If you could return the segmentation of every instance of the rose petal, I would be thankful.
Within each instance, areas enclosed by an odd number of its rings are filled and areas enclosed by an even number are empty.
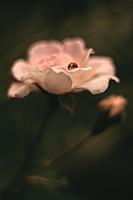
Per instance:
[[[20,60],[16,60],[16,61],[13,65],[11,71],[13,75],[17,80],[21,81],[25,79],[25,77],[29,76],[30,72],[29,68],[29,64],[25,61],[22,59],[18,59]]]
[[[70,39],[64,40],[63,44],[64,46],[64,52],[68,54],[75,60],[72,61],[75,61],[79,63],[80,64],[85,57],[87,53],[86,49],[85,48],[85,44],[83,40],[79,38],[77,39]]]
[[[49,58],[54,57],[56,57],[58,55],[62,48],[62,46],[59,42],[53,41],[41,41],[33,43],[31,47],[29,49],[28,54],[29,58],[29,62],[33,64],[33,65],[40,64],[44,62],[46,62],[46,58],[51,57]]]
[[[91,72],[91,67],[87,67],[85,68],[77,68],[73,70],[67,71],[68,75],[71,77],[72,83],[72,88],[75,88],[76,86],[81,84],[91,79],[93,75]]]
[[[94,56],[90,57],[90,58],[86,64],[86,66],[88,66],[92,67],[93,70],[97,70],[100,74],[108,74],[112,75],[115,74],[115,67],[113,61],[111,57],[101,56]]]
[[[71,77],[73,83],[72,87],[74,88],[80,86],[80,85],[92,80],[104,75],[111,76],[113,76],[115,73],[115,68],[111,58],[107,57],[95,57],[95,56],[89,59],[90,61],[87,62],[87,66],[89,67],[76,68],[78,69],[72,70],[69,73],[69,74]],[[115,77],[115,81],[118,82],[119,82],[119,79]]]
[[[70,70],[67,69],[66,71],[66,67],[65,69],[64,65],[59,65],[61,66],[56,66],[52,68],[53,71],[57,73],[61,73],[62,72],[66,74],[68,76],[69,76],[72,82],[72,88],[76,87],[76,86],[89,80],[89,76],[91,79],[92,75],[90,69],[91,71],[91,67],[81,68],[77,68]]]
[[[32,84],[26,85],[28,84],[20,83],[12,83],[8,91],[8,97],[14,98],[18,97],[16,98],[22,98],[28,95],[30,92],[35,91],[39,91],[37,87],[35,86],[37,85]]]
[[[88,90],[89,91],[93,94],[98,94],[102,93],[107,89],[109,84],[109,80],[112,79],[116,81],[117,81],[117,77],[106,75],[102,75],[104,76],[100,76],[85,83],[80,85],[73,90],[78,91],[78,89]]]
[[[86,67],[86,64],[90,58],[90,55],[94,54],[96,52],[91,48],[89,49],[87,49],[87,51],[81,62],[81,67]]]
[[[43,88],[49,92],[55,94],[63,94],[69,92],[70,92],[72,83],[71,78],[67,75],[68,74],[62,71],[62,72],[55,73],[57,72],[52,69],[50,69],[45,77],[40,83]]]

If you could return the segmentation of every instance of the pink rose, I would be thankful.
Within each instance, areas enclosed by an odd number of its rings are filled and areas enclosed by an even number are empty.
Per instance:
[[[109,82],[111,79],[119,83],[119,79],[115,75],[115,68],[111,58],[107,57],[97,56],[89,56],[93,53],[93,49],[89,49],[85,47],[85,43],[82,39],[76,38],[78,39],[68,39],[63,41],[62,43],[57,41],[42,41],[34,43],[28,50],[28,57],[27,61],[22,59],[18,59],[12,66],[12,73],[15,78],[20,82],[12,83],[8,91],[8,97],[23,97],[27,95],[31,92],[40,90],[39,88],[43,89],[50,93],[56,94],[58,95],[73,92],[77,92],[86,90],[94,94],[102,93],[108,88]]]

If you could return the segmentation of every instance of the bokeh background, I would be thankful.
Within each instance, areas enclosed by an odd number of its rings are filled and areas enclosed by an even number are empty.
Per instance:
[[[0,192],[0,199],[22,199],[26,200],[43,199],[79,200],[96,199],[128,199],[133,193],[133,127],[132,123],[133,107],[133,71],[132,67],[133,63],[133,2],[129,0],[124,1],[116,0],[112,1],[98,0],[79,0],[75,1],[53,0],[39,0],[35,2],[13,1],[5,1],[0,4]],[[45,39],[45,40],[56,39],[60,40],[70,37],[82,37],[86,42],[88,47],[94,48],[97,55],[104,55],[113,57],[117,68],[117,73],[121,80],[120,84],[111,83],[108,91],[103,94],[94,96],[87,93],[76,95],[77,108],[75,113],[72,117],[68,112],[58,105],[56,97],[48,94],[32,94],[21,100],[17,99],[13,100],[7,98],[7,90],[12,80],[10,69],[14,60],[20,57],[26,58],[26,50],[32,42]],[[106,96],[111,94],[122,94],[128,99],[127,116],[127,120],[110,127],[94,137],[91,134],[98,115],[97,106],[97,102]],[[63,150],[66,147],[88,134],[92,137],[66,156],[58,160],[50,167],[42,165],[48,158]],[[42,182],[32,182],[27,184],[21,181],[25,175],[38,175],[42,177]]]

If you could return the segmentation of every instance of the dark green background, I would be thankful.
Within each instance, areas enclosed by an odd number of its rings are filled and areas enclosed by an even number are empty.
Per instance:
[[[48,157],[53,155],[60,151],[70,144],[77,140],[85,134],[90,134],[98,115],[96,107],[98,101],[110,94],[121,94],[127,97],[129,101],[127,112],[128,114],[127,121],[113,126],[96,136],[77,149],[68,156],[54,164],[52,168],[48,169],[40,169],[38,174],[51,180],[56,178],[61,179],[66,179],[70,182],[67,188],[57,187],[51,187],[52,181],[47,186],[33,185],[27,186],[26,190],[18,192],[16,196],[10,197],[9,193],[9,199],[48,199],[76,200],[99,199],[129,199],[129,195],[133,194],[133,127],[132,123],[133,105],[133,80],[133,13],[133,4],[131,0],[123,1],[117,0],[108,2],[104,0],[84,1],[86,0],[68,1],[58,0],[40,1],[33,2],[14,1],[3,1],[0,5],[0,181],[1,199],[5,199],[5,193],[8,193],[11,185],[15,185],[16,177],[23,175],[24,170],[31,172],[34,166],[40,166]],[[72,116],[60,106],[55,110],[55,97],[48,94],[32,94],[22,100],[8,100],[6,96],[7,89],[12,80],[10,72],[10,68],[15,59],[21,57],[26,58],[26,50],[33,41],[45,39],[63,39],[70,37],[84,37],[88,47],[93,47],[98,55],[105,55],[113,57],[117,68],[117,73],[121,80],[120,84],[111,83],[108,91],[103,94],[94,96],[89,94],[80,94],[76,95],[77,105],[76,114]],[[34,158],[31,144],[34,139],[39,144],[35,150]],[[43,137],[39,143],[36,140],[38,133],[42,133]]]

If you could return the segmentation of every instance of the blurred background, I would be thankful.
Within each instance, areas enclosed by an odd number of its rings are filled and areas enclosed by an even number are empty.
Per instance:
[[[130,0],[124,1],[116,0],[108,2],[104,0],[80,0],[74,1],[66,0],[39,0],[35,2],[13,1],[5,1],[0,4],[0,192],[0,199],[46,199],[79,200],[96,199],[100,198],[105,199],[129,199],[133,192],[133,127],[132,123],[133,107],[133,96],[132,92],[133,88],[132,68],[133,58],[133,2]],[[72,117],[68,112],[58,105],[56,97],[48,94],[32,94],[24,99],[16,99],[12,100],[7,98],[7,90],[10,84],[13,80],[10,71],[11,66],[15,59],[22,57],[26,59],[26,50],[32,42],[39,40],[46,40],[55,39],[60,40],[70,37],[81,37],[86,41],[87,47],[91,47],[95,50],[97,55],[111,56],[114,60],[121,83],[117,84],[112,82],[107,92],[94,96],[88,93],[76,95],[77,108],[75,113]],[[58,160],[50,167],[43,165],[48,158],[55,155],[74,142],[87,135],[91,135],[94,126],[98,118],[97,102],[111,94],[120,94],[125,96],[129,101],[127,109],[127,119],[110,127],[94,137],[92,137],[73,151],[68,155]],[[41,183],[37,181],[32,181],[28,184],[22,181],[23,177],[29,175],[37,175],[43,178]]]

